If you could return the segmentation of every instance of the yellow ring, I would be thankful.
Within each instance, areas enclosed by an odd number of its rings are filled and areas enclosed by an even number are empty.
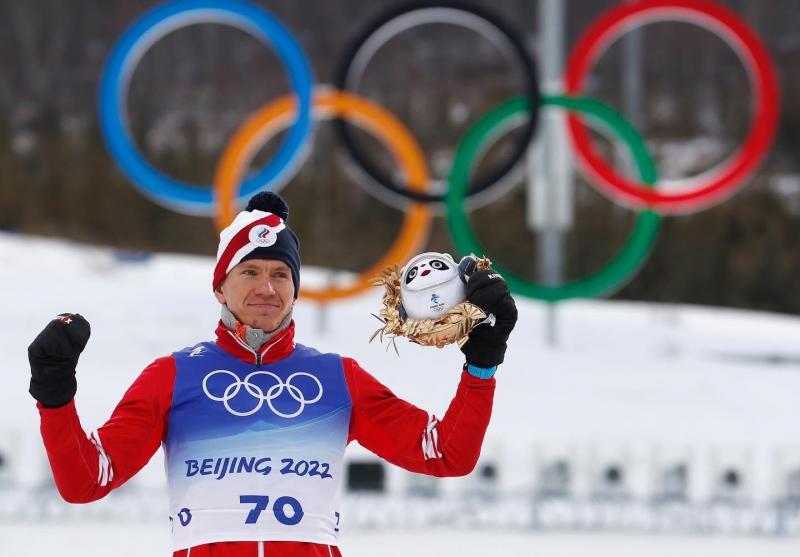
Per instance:
[[[247,169],[258,151],[278,131],[292,122],[296,108],[296,101],[294,95],[286,95],[262,107],[243,123],[229,142],[219,161],[214,177],[215,219],[217,228],[221,230],[235,218],[235,200]],[[317,91],[314,96],[313,113],[316,118],[342,117],[349,120],[385,143],[396,160],[411,190],[423,191],[429,180],[429,172],[422,150],[407,128],[389,112],[377,105],[359,96],[337,91]],[[324,303],[360,294],[370,288],[372,279],[387,266],[404,263],[419,251],[428,238],[432,216],[426,203],[411,202],[407,208],[401,229],[396,239],[379,261],[358,275],[350,285],[329,287],[318,289],[301,288],[300,297]]]

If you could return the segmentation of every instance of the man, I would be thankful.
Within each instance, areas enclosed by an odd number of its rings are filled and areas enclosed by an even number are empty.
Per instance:
[[[81,426],[75,406],[77,360],[91,335],[88,322],[78,314],[62,314],[48,324],[28,348],[32,374],[30,392],[38,401],[43,439],[58,490],[66,502],[85,503],[99,499],[126,482],[148,462],[160,445],[164,445],[175,557],[221,557],[274,555],[297,557],[338,555],[339,497],[345,447],[353,439],[390,462],[411,471],[439,476],[467,475],[475,466],[491,412],[496,368],[503,360],[507,339],[517,319],[516,309],[505,282],[496,273],[476,272],[467,279],[467,299],[496,316],[496,323],[476,326],[462,350],[467,357],[455,397],[441,420],[397,397],[351,359],[295,344],[292,311],[299,289],[299,241],[287,224],[288,208],[278,195],[260,192],[222,233],[213,280],[214,295],[222,306],[215,342],[204,342],[154,361],[139,375],[104,425],[87,436]]]

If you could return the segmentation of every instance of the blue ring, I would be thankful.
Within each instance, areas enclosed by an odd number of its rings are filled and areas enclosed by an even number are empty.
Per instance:
[[[197,215],[212,215],[214,203],[212,186],[197,186],[170,178],[149,164],[138,151],[130,135],[124,114],[126,109],[127,90],[132,74],[145,52],[158,40],[171,31],[191,24],[203,22],[228,24],[249,33],[273,47],[286,68],[299,105],[296,119],[274,156],[262,170],[243,182],[238,199],[240,203],[257,191],[268,188],[299,163],[312,129],[311,111],[314,82],[310,65],[302,49],[288,29],[261,7],[233,0],[182,0],[159,6],[145,13],[128,28],[114,46],[105,66],[99,89],[99,113],[101,130],[112,157],[127,176],[143,193],[161,205],[184,214]]]

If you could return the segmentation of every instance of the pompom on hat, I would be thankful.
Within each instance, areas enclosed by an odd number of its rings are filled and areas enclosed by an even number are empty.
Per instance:
[[[299,274],[300,262],[298,237],[287,225],[289,209],[284,200],[278,195],[272,192],[260,192],[251,198],[245,210],[239,213],[230,225],[221,231],[216,263],[213,279],[213,289],[217,290],[231,270],[241,262],[253,259],[279,260],[287,264],[290,269],[294,286],[294,297],[299,295]]]

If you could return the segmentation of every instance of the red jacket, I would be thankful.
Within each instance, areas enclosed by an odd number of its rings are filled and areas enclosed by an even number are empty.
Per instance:
[[[89,437],[83,430],[73,401],[60,408],[48,409],[38,405],[41,421],[41,432],[59,493],[69,503],[85,503],[101,499],[113,489],[122,485],[148,462],[166,438],[175,374],[175,364],[171,355],[156,360],[145,369],[127,391],[107,422]],[[438,476],[456,476],[468,474],[475,466],[490,417],[495,386],[495,379],[480,379],[463,372],[456,394],[443,418],[439,420],[395,395],[350,358],[343,358],[345,376],[352,402],[348,442],[354,440],[384,459],[409,471]],[[175,552],[174,557],[232,557],[266,555],[300,557],[340,555],[338,547],[302,542],[226,542],[212,543]],[[294,324],[255,353],[221,323],[217,329],[216,343],[223,349],[246,362],[267,364],[287,357],[294,348]]]

